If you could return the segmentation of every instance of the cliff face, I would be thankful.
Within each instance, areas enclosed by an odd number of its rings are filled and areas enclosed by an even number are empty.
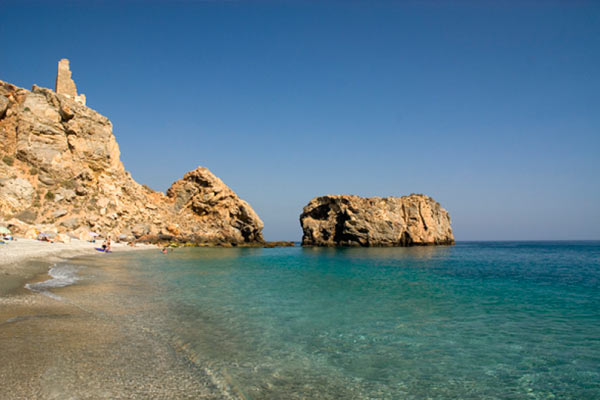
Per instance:
[[[302,246],[401,246],[454,244],[449,214],[440,205],[427,195],[413,194],[409,196],[382,198],[378,197],[366,198],[350,195],[333,195],[314,198],[304,208],[299,220],[303,230]]]
[[[263,223],[250,206],[205,168],[199,168],[186,174],[183,179],[175,182],[166,195],[149,189],[134,181],[121,162],[119,148],[112,131],[112,125],[106,117],[83,105],[81,99],[35,86],[31,92],[0,80],[0,218],[9,222],[14,230],[24,233],[35,226],[80,235],[93,231],[100,233],[132,237],[171,236],[184,240],[213,243],[231,243],[262,242]]]

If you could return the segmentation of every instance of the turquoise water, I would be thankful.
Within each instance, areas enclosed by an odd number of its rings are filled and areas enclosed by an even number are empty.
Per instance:
[[[255,249],[178,249],[166,256],[156,252],[113,254],[103,260],[125,268],[140,286],[127,284],[134,296],[121,300],[124,308],[128,301],[144,302],[145,307],[130,318],[137,324],[146,324],[211,374],[235,395],[251,399],[470,399],[600,399],[600,242],[472,242],[449,247],[347,249],[301,248]]]

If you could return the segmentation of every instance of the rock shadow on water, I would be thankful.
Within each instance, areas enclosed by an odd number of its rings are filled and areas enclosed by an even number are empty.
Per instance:
[[[408,260],[413,259],[427,260],[447,257],[452,251],[452,247],[448,246],[416,246],[412,247],[302,247],[303,255],[310,257],[337,257],[359,259],[386,260],[400,260],[404,259]]]

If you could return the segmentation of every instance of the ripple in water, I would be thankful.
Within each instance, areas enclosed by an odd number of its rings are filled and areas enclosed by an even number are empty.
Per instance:
[[[78,273],[82,267],[68,264],[56,264],[50,268],[48,274],[52,278],[43,282],[29,283],[24,287],[32,291],[37,292],[57,300],[61,300],[61,297],[51,292],[50,289],[65,287],[73,284],[80,280]]]
[[[465,243],[450,247],[403,249],[322,249],[304,248],[260,249],[179,249],[167,256],[150,253],[114,255],[111,262],[121,263],[146,288],[135,301],[145,306],[131,315],[132,323],[150,326],[194,362],[204,368],[241,398],[264,399],[393,399],[452,398],[525,399],[538,398],[589,399],[600,398],[600,242],[509,243]]]

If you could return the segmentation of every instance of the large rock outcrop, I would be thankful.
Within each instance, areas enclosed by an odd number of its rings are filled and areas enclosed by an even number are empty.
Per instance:
[[[134,181],[121,162],[119,148],[112,131],[112,124],[107,118],[84,105],[77,95],[57,93],[51,90],[34,86],[31,91],[0,81],[0,218],[20,234],[36,226],[77,235],[92,231],[105,235],[145,238],[175,239],[213,244],[261,243],[263,223],[250,206],[205,168],[198,168],[173,184],[167,194],[156,192]]]
[[[183,179],[177,181],[167,190],[167,196],[172,202],[174,211],[182,222],[181,224],[187,231],[193,231],[195,226],[199,229],[194,233],[203,237],[209,237],[216,233],[221,237],[225,237],[234,242],[254,242],[263,240],[262,235],[263,223],[248,203],[241,199],[218,178],[211,173],[207,168],[199,167],[195,170],[186,173]]]
[[[430,197],[419,194],[413,194],[409,196],[380,198],[381,197],[364,198],[352,195],[333,195],[317,197],[310,201],[304,208],[299,220],[303,230],[302,246],[403,246],[426,245],[448,245],[454,243],[448,212]]]

